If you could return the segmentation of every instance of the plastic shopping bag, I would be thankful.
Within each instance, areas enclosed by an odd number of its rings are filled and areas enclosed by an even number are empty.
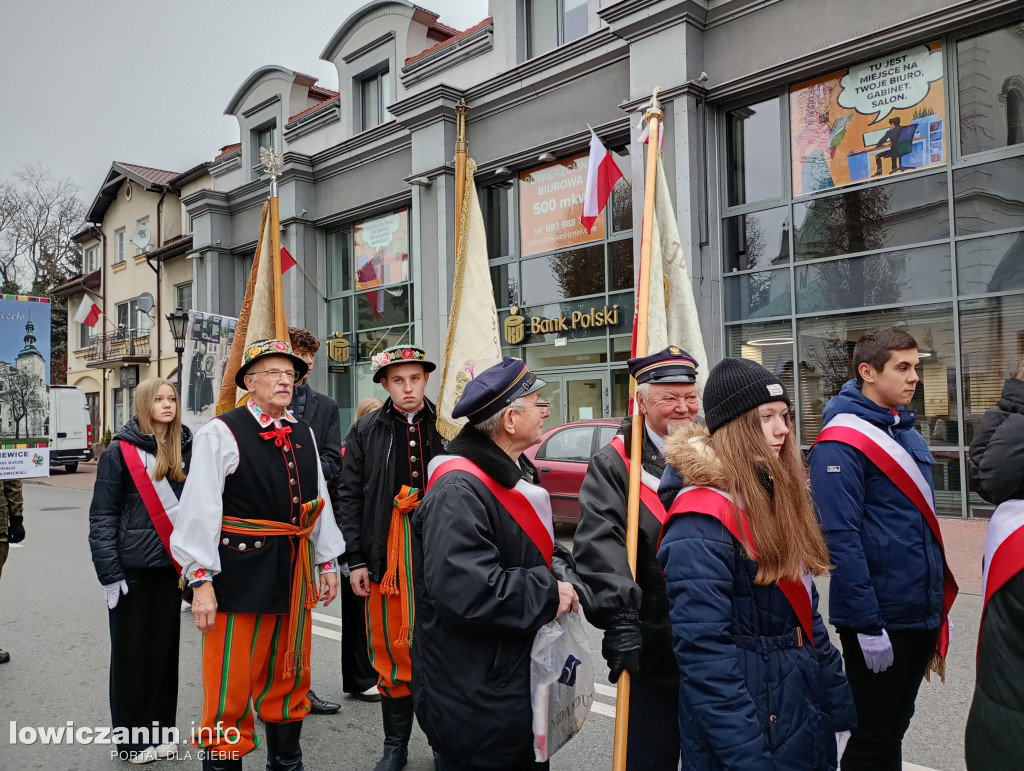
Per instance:
[[[581,728],[590,710],[595,691],[592,660],[580,613],[566,613],[538,630],[531,650],[531,686],[535,759],[539,762],[547,760],[570,740]]]

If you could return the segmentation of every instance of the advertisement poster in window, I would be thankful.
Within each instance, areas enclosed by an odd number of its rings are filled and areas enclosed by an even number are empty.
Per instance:
[[[182,358],[182,422],[194,432],[204,425],[216,415],[216,399],[221,385],[237,323],[236,318],[190,310],[184,351]]]
[[[937,42],[903,50],[793,86],[790,90],[790,124],[792,148],[794,195],[802,195],[881,177],[898,177],[901,173],[944,163],[946,159],[946,127],[941,43]]]
[[[356,291],[388,286],[409,281],[408,209],[404,209],[383,216],[356,222],[354,226],[354,240]]]
[[[8,295],[0,295],[0,479],[49,476],[49,411],[48,384],[50,380],[50,306],[48,298]]]
[[[580,222],[585,194],[589,155],[585,154],[536,168],[519,174],[519,195],[521,255],[525,256],[600,240],[605,237],[604,215],[598,218],[590,235]]]

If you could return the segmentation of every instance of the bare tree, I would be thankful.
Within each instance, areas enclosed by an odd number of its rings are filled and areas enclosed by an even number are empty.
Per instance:
[[[24,267],[31,278],[29,282],[35,291],[45,291],[80,271],[80,251],[70,237],[84,224],[84,206],[78,197],[79,187],[68,178],[55,179],[51,172],[40,164],[25,166],[15,173],[15,212],[13,230],[14,259]]]
[[[18,192],[14,185],[8,181],[1,181],[0,186],[0,291],[7,293],[16,293],[18,288],[17,259],[19,250],[16,224],[19,207],[19,197]]]
[[[45,393],[41,382],[35,375],[12,368],[4,377],[3,389],[0,393],[0,403],[6,407],[15,424],[15,430],[14,439],[23,438],[21,432],[21,423],[25,420],[25,439],[29,436],[29,417],[42,415],[46,409],[45,400]]]

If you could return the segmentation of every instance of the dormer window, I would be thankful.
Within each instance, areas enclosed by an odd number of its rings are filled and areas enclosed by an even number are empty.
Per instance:
[[[252,157],[251,162],[254,169],[258,175],[260,168],[260,160],[259,156],[261,148],[265,148],[276,153],[277,149],[277,128],[276,123],[270,123],[252,130]]]
[[[387,119],[386,107],[391,103],[391,80],[389,68],[385,65],[382,69],[377,70],[358,79],[358,93],[360,101],[360,123],[359,128],[364,131],[382,123]]]
[[[525,6],[526,58],[533,58],[586,35],[588,23],[588,0],[524,0]]]

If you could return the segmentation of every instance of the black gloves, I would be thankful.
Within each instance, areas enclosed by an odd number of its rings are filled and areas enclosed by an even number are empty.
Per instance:
[[[634,623],[625,623],[612,626],[605,631],[602,646],[602,654],[610,668],[609,681],[614,684],[624,670],[635,676],[640,670],[641,636],[639,625]]]
[[[8,539],[9,543],[16,544],[24,540],[25,536],[25,529],[23,523],[23,516],[11,516],[8,531]]]

